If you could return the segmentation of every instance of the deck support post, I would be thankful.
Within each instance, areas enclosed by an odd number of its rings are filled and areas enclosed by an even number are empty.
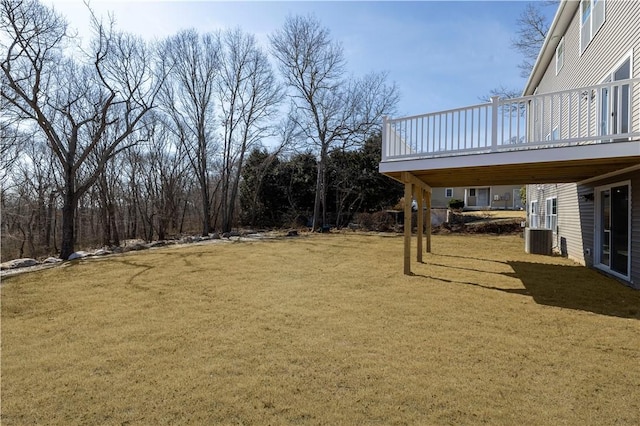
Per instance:
[[[422,263],[423,259],[423,246],[424,224],[424,189],[415,185],[414,190],[414,197],[417,203],[417,262]]]
[[[417,245],[418,243],[417,262],[423,262],[423,238],[425,231],[425,223],[424,219],[425,209],[425,198],[427,206],[426,211],[427,215],[427,246],[426,251],[431,253],[431,194],[432,188],[427,184],[409,172],[402,172],[399,180],[405,185],[404,194],[404,273],[411,276],[411,248],[412,226],[412,201],[415,196],[418,207],[417,222],[418,232]]]
[[[412,194],[413,184],[409,181],[405,181],[404,202],[404,271],[404,275],[411,275],[411,234],[412,228],[411,224],[412,214]]]
[[[432,229],[431,206],[431,196],[432,194],[430,189],[426,193],[426,211],[427,215],[426,222],[426,252],[431,254],[431,233]]]

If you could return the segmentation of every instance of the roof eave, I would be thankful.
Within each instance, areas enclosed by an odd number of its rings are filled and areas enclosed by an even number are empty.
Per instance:
[[[562,37],[565,33],[579,6],[579,1],[571,0],[562,0],[555,15],[533,68],[523,92],[523,96],[532,95],[535,91],[545,72],[549,64],[555,55],[555,50]]]

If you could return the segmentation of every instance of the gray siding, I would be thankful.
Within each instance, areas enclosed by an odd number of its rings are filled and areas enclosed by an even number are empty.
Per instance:
[[[445,192],[446,188],[432,188],[431,202],[432,208],[444,208],[448,207],[448,202],[452,199],[464,200],[464,188],[458,188],[453,188],[453,197],[446,197]]]
[[[565,34],[565,53],[564,66],[556,77],[555,66],[555,56],[547,67],[546,71],[538,86],[538,93],[544,93],[573,88],[599,84],[618,62],[631,51],[632,55],[632,77],[638,77],[640,73],[640,1],[618,1],[606,0],[606,19],[603,25],[593,38],[584,52],[580,56],[580,15],[579,7]],[[640,87],[636,87],[633,94],[632,127],[636,128],[640,127]]]
[[[635,171],[630,173],[624,174],[588,184],[592,193],[594,188],[603,185],[614,184],[620,182],[630,181],[631,189],[630,197],[631,211],[631,264],[630,277],[632,286],[636,288],[640,289],[640,171]],[[591,236],[590,245],[593,246],[593,236]]]
[[[620,59],[633,49],[633,75],[637,76],[640,65],[640,2],[634,1],[618,1],[606,0],[606,20],[582,55],[580,55],[580,23],[579,8],[565,34],[565,55],[564,66],[556,77],[555,72],[555,58],[551,61],[538,87],[538,92],[542,93],[598,84]]]
[[[546,185],[527,185],[528,204],[533,200],[537,200],[539,204],[538,214],[540,218],[541,226],[544,226],[545,200],[552,196],[558,196],[558,231],[554,238],[554,249],[563,255],[581,264],[590,267],[594,265],[595,209],[594,191],[597,187],[621,182],[630,181],[631,187],[631,258],[630,285],[640,290],[640,170],[583,185],[578,185],[574,183]]]
[[[558,246],[562,255],[570,258],[584,265],[586,264],[585,257],[584,238],[582,234],[582,220],[579,209],[579,197],[577,185],[573,183],[558,185]]]
[[[607,0],[604,24],[595,35],[584,52],[580,55],[580,10],[578,9],[564,35],[565,51],[564,66],[556,76],[555,57],[550,62],[537,88],[537,93],[544,93],[598,84],[631,52],[631,77],[640,77],[640,1],[621,1]],[[592,266],[594,262],[595,202],[592,197],[597,186],[630,180],[631,184],[631,263],[630,278],[632,286],[640,289],[640,170],[583,185],[571,184],[545,185],[531,185],[527,186],[528,202],[538,199],[540,222],[544,224],[545,199],[552,194],[558,194],[558,231],[555,241],[556,249],[566,256],[586,266]],[[632,128],[640,128],[640,85],[636,85],[633,92]]]
[[[489,200],[491,209],[513,209],[515,200],[514,197],[514,190],[519,191],[522,185],[498,185],[489,187]],[[432,188],[432,208],[446,208],[451,199],[465,200],[465,191],[471,188],[457,187],[453,187],[453,197],[445,197],[446,188]],[[477,197],[473,197],[467,196],[467,201],[470,205],[464,207],[472,207],[477,201]],[[495,195],[501,196],[499,200],[494,200]],[[475,187],[478,189],[488,187]]]

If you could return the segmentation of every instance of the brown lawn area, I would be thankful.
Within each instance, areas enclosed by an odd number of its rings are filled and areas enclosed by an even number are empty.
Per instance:
[[[563,258],[526,255],[519,236],[434,236],[432,254],[425,255],[425,263],[413,265],[414,276],[402,276],[402,237],[358,234],[331,234],[267,241],[175,247],[70,263],[65,266],[4,279],[2,287],[2,424],[382,424],[512,424],[640,425],[640,293]]]

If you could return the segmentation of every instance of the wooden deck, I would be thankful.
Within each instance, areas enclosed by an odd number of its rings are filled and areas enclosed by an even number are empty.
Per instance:
[[[379,167],[380,172],[405,184],[405,223],[410,223],[412,198],[418,202],[420,212],[423,202],[429,212],[431,188],[580,182],[621,171],[640,167],[640,79],[636,78],[588,87],[515,99],[501,100],[493,98],[491,103],[452,110],[396,119],[385,118],[383,125],[382,158]],[[426,221],[418,223],[417,261],[422,261],[422,235],[426,232],[427,242],[426,251],[430,251],[430,215],[426,215]],[[411,274],[411,228],[405,227],[404,270],[406,274]],[[603,93],[627,93],[628,105],[621,105],[623,96],[618,96],[618,105],[603,106]],[[627,111],[626,118],[609,114],[614,111]]]

